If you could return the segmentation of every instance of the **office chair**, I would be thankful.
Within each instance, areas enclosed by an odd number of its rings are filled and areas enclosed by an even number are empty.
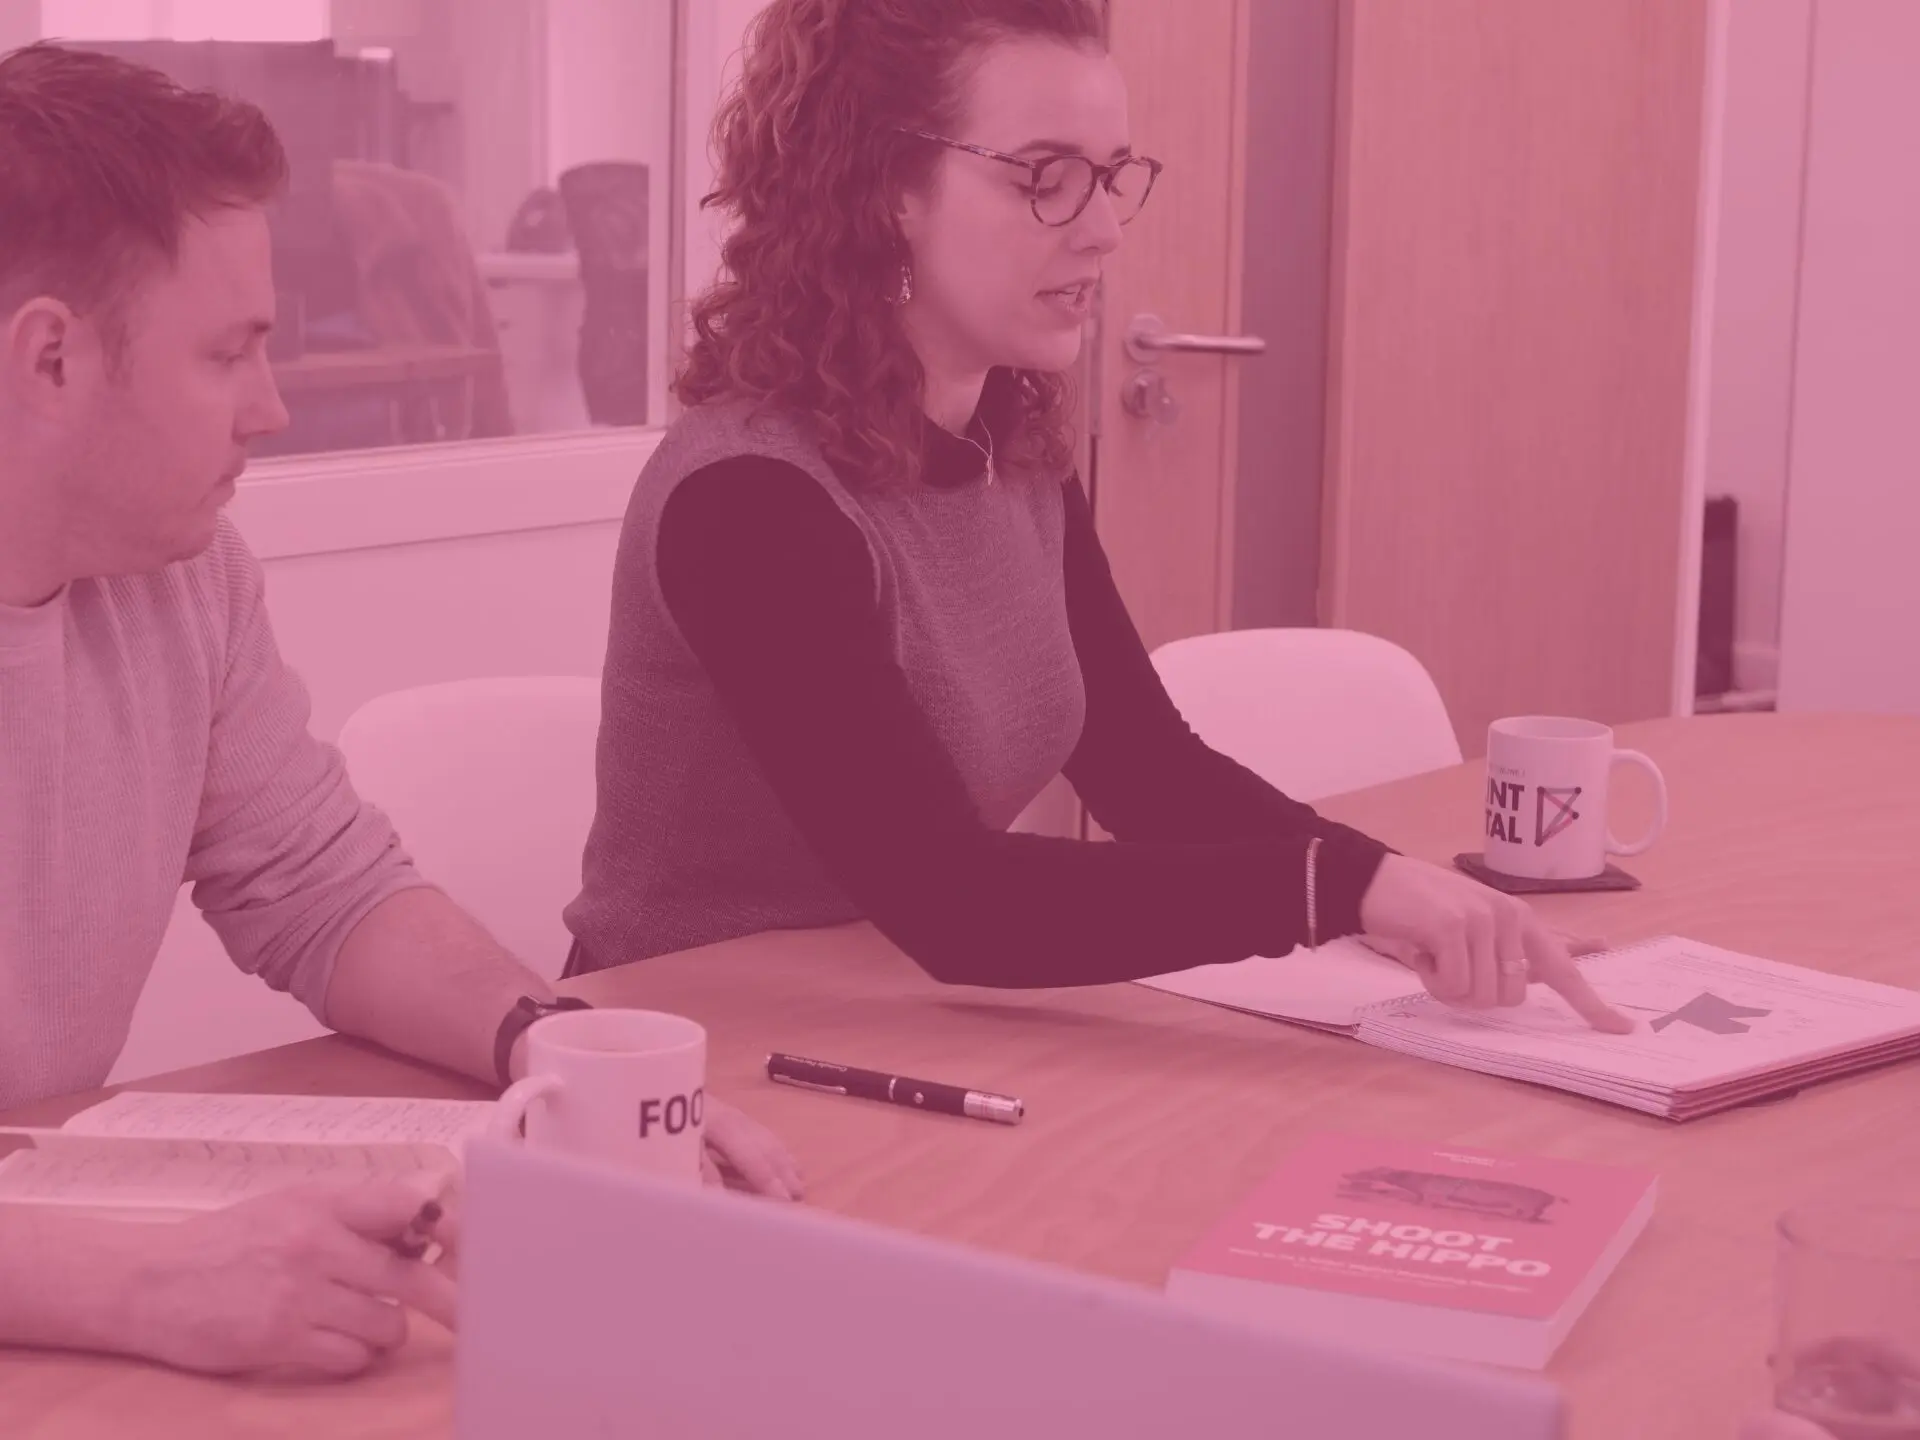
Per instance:
[[[1296,800],[1307,802],[1458,764],[1463,755],[1444,702],[1430,675],[1413,655],[1381,637],[1335,627],[1233,630],[1173,641],[1153,651],[1152,660],[1177,709],[1206,744],[1242,764]]]
[[[637,162],[609,161],[578,165],[559,175],[558,188],[579,257],[585,307],[579,339],[578,366],[588,418],[594,425],[640,425],[647,422],[649,170]]]

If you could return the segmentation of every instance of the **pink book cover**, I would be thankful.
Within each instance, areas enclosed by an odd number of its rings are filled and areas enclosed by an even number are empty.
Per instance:
[[[1324,1132],[1311,1137],[1180,1262],[1179,1270],[1526,1319],[1548,1320],[1567,1303],[1645,1199],[1657,1178],[1652,1172],[1540,1157],[1515,1157],[1457,1146]]]

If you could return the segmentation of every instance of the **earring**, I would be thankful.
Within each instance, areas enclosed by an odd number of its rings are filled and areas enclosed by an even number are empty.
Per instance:
[[[913,297],[913,279],[911,266],[903,264],[900,273],[900,286],[893,302],[896,306],[906,304]]]

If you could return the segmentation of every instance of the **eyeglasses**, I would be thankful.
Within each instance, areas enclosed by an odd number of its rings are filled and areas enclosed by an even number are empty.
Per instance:
[[[1057,155],[1031,160],[915,129],[896,127],[902,133],[1028,170],[1031,176],[1029,192],[1034,215],[1044,224],[1057,227],[1069,224],[1085,210],[1097,185],[1104,186],[1112,202],[1117,222],[1125,225],[1140,212],[1163,167],[1158,160],[1134,156],[1103,166],[1082,155]]]

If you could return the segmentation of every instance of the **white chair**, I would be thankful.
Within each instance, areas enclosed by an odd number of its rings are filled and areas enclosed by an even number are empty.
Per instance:
[[[600,717],[600,681],[594,677],[485,677],[382,694],[349,717],[338,739],[356,792],[387,814],[422,873],[486,927],[502,945],[543,976],[558,977],[572,942],[560,914],[580,889],[582,856],[596,803],[594,756]]]
[[[1462,751],[1441,695],[1427,671],[1412,654],[1382,638],[1351,630],[1299,628],[1231,631],[1172,641],[1153,652],[1152,660],[1177,708],[1205,743],[1258,774],[1292,798],[1306,802],[1461,763]]]

